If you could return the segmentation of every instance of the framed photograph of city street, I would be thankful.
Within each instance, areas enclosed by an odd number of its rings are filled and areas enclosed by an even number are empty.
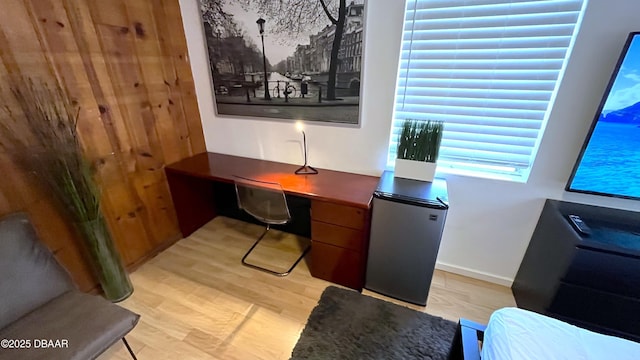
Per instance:
[[[365,17],[365,0],[200,0],[201,14],[207,46],[217,114],[224,117],[260,118],[314,121],[359,125],[361,78]]]

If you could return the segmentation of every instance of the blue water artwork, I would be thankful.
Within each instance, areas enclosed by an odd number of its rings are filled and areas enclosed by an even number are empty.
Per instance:
[[[569,186],[567,190],[623,197],[640,198],[640,34],[635,34],[631,39],[625,55],[601,110],[596,123]]]

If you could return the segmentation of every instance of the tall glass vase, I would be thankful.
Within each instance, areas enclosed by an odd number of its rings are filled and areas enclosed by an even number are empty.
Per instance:
[[[93,267],[104,292],[105,298],[113,302],[118,302],[124,300],[132,294],[133,288],[126,270],[123,265],[120,255],[116,249],[104,217],[100,214],[98,218],[94,220],[78,223],[76,225],[82,236],[91,259],[91,264]]]

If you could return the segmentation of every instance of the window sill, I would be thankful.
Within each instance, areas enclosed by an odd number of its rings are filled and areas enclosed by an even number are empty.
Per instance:
[[[519,183],[526,183],[528,180],[529,171],[523,174],[515,174],[484,171],[473,169],[467,169],[439,164],[436,171],[435,177],[447,179],[451,175],[476,178],[485,179],[504,181]],[[394,171],[394,165],[387,165],[386,170]]]
[[[443,166],[438,166],[436,173],[436,177],[441,177],[446,179],[448,175],[452,175],[468,177],[496,180],[513,182],[520,183],[526,183],[528,179],[528,176],[508,174],[495,173],[464,169],[454,168],[450,168]]]

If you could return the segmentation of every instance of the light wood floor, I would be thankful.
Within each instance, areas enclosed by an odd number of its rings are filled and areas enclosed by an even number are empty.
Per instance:
[[[139,268],[131,277],[135,289],[133,295],[120,304],[141,315],[140,322],[127,338],[139,359],[288,359],[310,313],[318,301],[323,290],[332,283],[311,277],[304,259],[288,277],[280,278],[240,265],[240,259],[262,231],[262,227],[226,218],[218,217],[187,238],[183,239]],[[426,308],[407,304],[365,290],[363,293],[456,321],[460,316],[484,323],[495,309],[516,304],[508,288],[441,271],[435,272]],[[304,245],[306,240],[293,236],[269,232],[269,237],[273,243],[289,252],[292,259],[297,248]],[[120,341],[98,359],[131,359]],[[249,260],[259,263],[271,250],[266,247]]]

